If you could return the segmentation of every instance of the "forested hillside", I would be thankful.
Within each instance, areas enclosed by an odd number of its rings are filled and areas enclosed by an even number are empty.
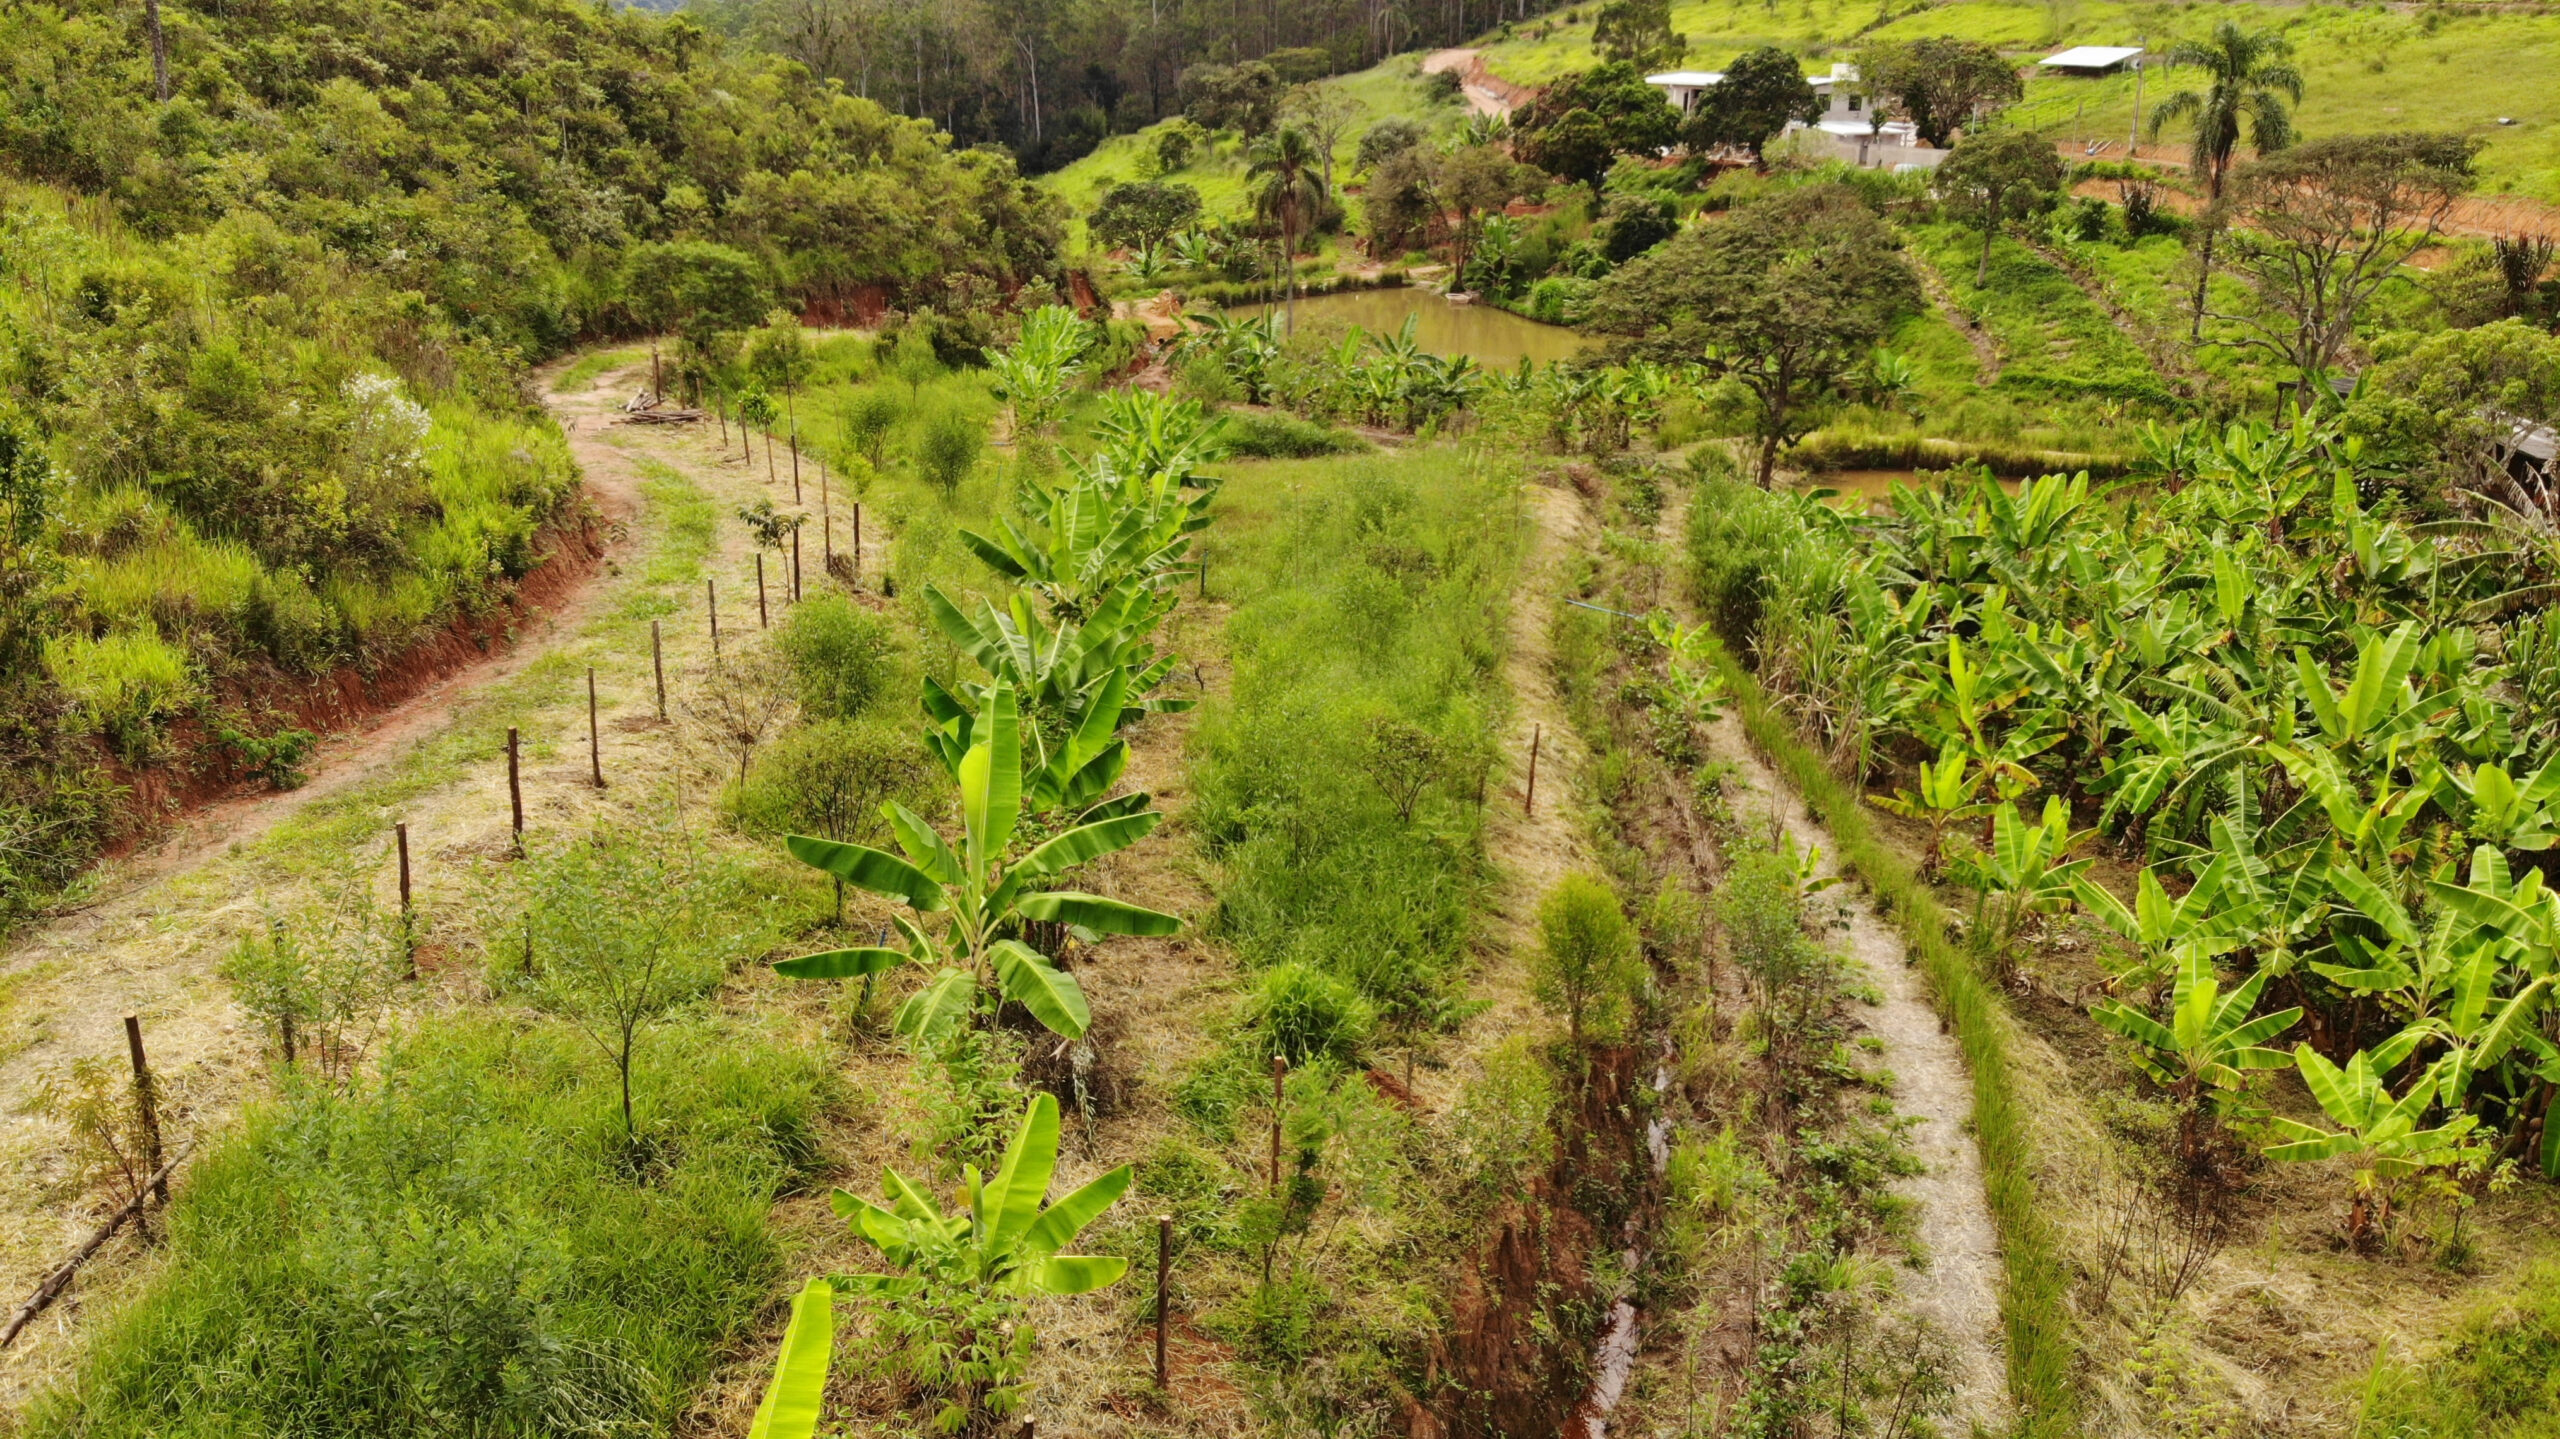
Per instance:
[[[861,287],[906,304],[973,303],[1055,271],[1059,220],[999,153],[954,151],[944,136],[767,56],[732,55],[691,23],[562,3],[387,6],[286,3],[72,12],[29,6],[0,14],[0,140],[7,214],[0,245],[0,647],[7,662],[0,749],[0,922],[42,900],[171,788],[143,775],[256,773],[287,782],[309,740],[288,713],[312,680],[349,665],[369,676],[454,620],[485,612],[541,559],[543,526],[567,517],[575,479],[556,433],[519,390],[525,364],[592,333],[670,327],[711,308],[746,324],[770,306],[840,303]],[[716,339],[686,357],[696,371],[726,363]]]

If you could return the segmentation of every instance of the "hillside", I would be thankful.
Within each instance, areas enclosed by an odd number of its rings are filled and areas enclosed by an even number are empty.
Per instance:
[[[0,151],[8,219],[0,238],[0,321],[9,337],[0,408],[16,525],[0,565],[10,727],[0,737],[0,926],[38,906],[104,846],[144,829],[166,806],[242,777],[289,783],[312,734],[391,681],[504,633],[512,590],[585,524],[557,430],[522,391],[525,366],[580,338],[635,325],[623,267],[648,247],[727,285],[717,301],[745,324],[772,306],[829,308],[919,295],[950,308],[1056,270],[1056,220],[999,155],[954,152],[928,124],[896,118],[767,57],[727,54],[688,23],[563,4],[286,5],[164,10],[165,78],[145,13],[13,9],[0,18]],[[724,374],[735,354],[688,353],[692,380]]]

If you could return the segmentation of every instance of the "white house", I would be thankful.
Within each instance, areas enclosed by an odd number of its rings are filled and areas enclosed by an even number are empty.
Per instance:
[[[2139,62],[2146,52],[2141,46],[2078,46],[2061,51],[2038,62],[2040,69],[2073,76],[2096,77],[2120,73],[2129,68],[2139,68]]]
[[[1663,89],[1672,105],[1685,115],[1693,109],[1699,96],[1707,89],[1721,82],[1723,78],[1722,72],[1689,71],[1675,71],[1645,77],[1647,83]]]

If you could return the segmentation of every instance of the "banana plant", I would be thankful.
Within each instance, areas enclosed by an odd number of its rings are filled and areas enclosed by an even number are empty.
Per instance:
[[[2188,956],[2211,959],[2237,947],[2240,940],[2221,923],[2219,909],[2226,870],[2218,861],[2201,872],[2185,893],[2172,900],[2153,868],[2146,866],[2137,877],[2135,903],[2128,908],[2119,897],[2082,871],[2070,877],[2075,898],[2099,924],[2137,945],[2137,961],[2112,979],[2118,991],[2145,992],[2178,972]]]
[[[2090,868],[2090,859],[2068,859],[2069,852],[2090,838],[2090,832],[2072,832],[2067,804],[2058,796],[2049,797],[2037,821],[2023,820],[2014,804],[2003,802],[1992,807],[1991,842],[1981,853],[1965,856],[1951,867],[1955,880],[1979,892],[1978,931],[1987,952],[2004,963],[2019,929],[2030,914],[2067,910],[2074,896],[2074,881]]]
[[[1048,762],[1047,733],[1081,733],[1095,710],[1107,711],[1108,734],[1149,714],[1188,710],[1196,700],[1154,693],[1174,671],[1174,657],[1157,654],[1148,636],[1172,601],[1168,595],[1128,585],[1104,597],[1084,620],[1050,627],[1034,614],[1022,593],[1011,595],[1003,612],[983,600],[976,620],[968,617],[935,586],[928,586],[925,599],[929,619],[991,678],[987,683],[960,681],[950,688],[929,677],[924,681],[922,705],[936,727],[927,740],[952,772],[972,741],[972,722],[992,684],[1013,688],[1034,721],[1034,766]]]
[[[1895,796],[1874,798],[1873,802],[1888,812],[1923,822],[1929,827],[1929,841],[1923,864],[1924,872],[1934,876],[1945,862],[1946,838],[1952,825],[1993,812],[1996,806],[1976,800],[1983,776],[1970,768],[1970,758],[1961,740],[1950,736],[1935,762],[1921,761],[1917,788],[1898,791]]]
[[[1107,472],[1121,484],[1124,501],[1156,493],[1166,484],[1179,488],[1216,489],[1217,479],[1199,473],[1199,467],[1223,456],[1225,416],[1211,413],[1198,400],[1176,400],[1152,390],[1129,387],[1110,391],[1103,396],[1101,417],[1096,421],[1097,461],[1107,463]]]
[[[834,1333],[833,1288],[823,1277],[807,1281],[792,1302],[792,1312],[777,1358],[774,1372],[752,1420],[747,1439],[814,1439],[821,1415],[825,1384],[831,1364]]]
[[[988,354],[987,361],[998,394],[1011,408],[1017,438],[1045,432],[1054,422],[1068,389],[1086,368],[1084,357],[1091,343],[1091,332],[1070,308],[1052,305],[1034,309],[1023,321],[1017,343]]]
[[[2209,1123],[2245,1102],[2249,1073],[2286,1067],[2287,1055],[2265,1045],[2302,1018],[2298,1006],[2251,1018],[2270,976],[2260,970],[2224,995],[2211,958],[2198,946],[2181,952],[2166,1024],[2122,1000],[2105,1000],[2091,1010],[2092,1020],[2140,1045],[2135,1058],[2142,1069],[2171,1093],[2181,1105],[2181,1158],[2192,1164],[2204,1154]]]
[[[937,1284],[953,1284],[999,1296],[1074,1296],[1105,1288],[1126,1275],[1126,1258],[1073,1255],[1060,1252],[1128,1190],[1133,1172],[1124,1164],[1044,1207],[1055,1174],[1059,1139],[1059,1109],[1053,1095],[1036,1093],[994,1176],[985,1178],[975,1165],[964,1166],[963,1208],[941,1213],[923,1189],[891,1168],[883,1171],[884,1205],[836,1188],[830,1195],[831,1208],[904,1273],[848,1276],[838,1282],[849,1292],[888,1297],[911,1295]]]
[[[2448,774],[2449,787],[2465,802],[2456,809],[2465,837],[2507,850],[2538,851],[2560,846],[2560,758],[2554,758],[2519,783],[2500,763],[2482,762],[2466,773]]]
[[[1126,802],[1113,805],[1008,861],[1006,854],[1024,809],[1020,716],[1011,686],[991,686],[957,770],[964,833],[956,849],[905,806],[889,800],[882,809],[902,854],[802,835],[787,836],[786,847],[793,856],[853,886],[905,903],[915,916],[944,915],[949,922],[935,935],[904,913],[894,917],[906,947],[867,946],[828,951],[778,962],[776,972],[797,978],[858,980],[910,962],[935,973],[896,1013],[895,1032],[925,1046],[938,1045],[973,1012],[1006,999],[1019,1002],[1047,1029],[1066,1038],[1080,1037],[1092,1022],[1088,1003],[1075,977],[1011,935],[1026,920],[1077,924],[1094,933],[1159,936],[1177,933],[1181,922],[1172,915],[1079,891],[1035,891],[1030,886],[1137,842],[1161,823],[1162,814]]]
[[[1183,576],[1191,535],[1208,525],[1211,495],[1152,494],[1136,503],[1123,494],[1124,485],[1105,460],[1077,482],[1051,490],[1038,518],[1025,525],[1001,516],[994,536],[963,528],[959,538],[977,557],[1004,578],[1033,592],[1059,621],[1083,620],[1110,594],[1131,587],[1160,591]]]
[[[2358,1050],[2342,1068],[2303,1043],[2295,1049],[2295,1062],[2306,1086],[2337,1129],[2332,1130],[2277,1115],[2269,1122],[2283,1141],[2265,1147],[2267,1157],[2282,1162],[2307,1162],[2351,1155],[2356,1189],[2344,1226],[2350,1239],[2362,1248],[2389,1219],[2398,1183],[2429,1170],[2471,1163],[2487,1155],[2487,1147],[2462,1143],[2479,1124],[2478,1116],[2462,1112],[2433,1127],[2421,1127],[2437,1098],[2442,1065],[2431,1066],[2396,1100],[2381,1077],[2406,1057],[2416,1038],[2404,1033],[2374,1050]]]

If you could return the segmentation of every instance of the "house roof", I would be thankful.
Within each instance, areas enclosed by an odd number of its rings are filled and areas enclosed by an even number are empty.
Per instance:
[[[1645,76],[1647,84],[1674,87],[1707,87],[1720,83],[1724,77],[1722,72],[1678,71]]]
[[[2098,70],[2111,69],[2144,54],[2144,47],[2100,46],[2080,46],[2067,49],[2042,60],[2038,64],[2044,68]]]

